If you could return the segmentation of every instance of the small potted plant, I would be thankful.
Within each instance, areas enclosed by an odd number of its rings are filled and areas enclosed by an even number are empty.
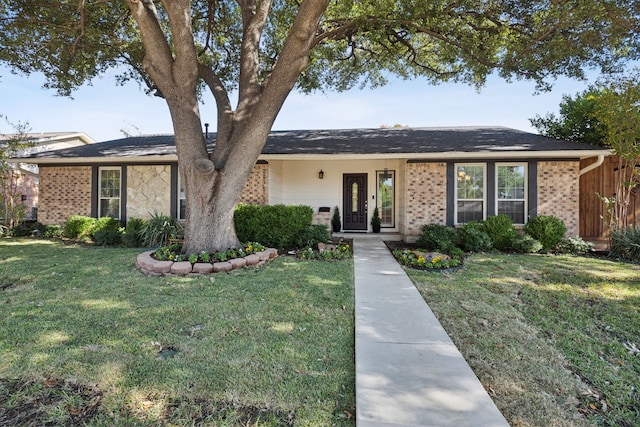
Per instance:
[[[337,205],[334,209],[333,215],[331,220],[332,230],[334,232],[340,232],[341,228],[341,219],[338,206]]]
[[[373,215],[371,221],[372,229],[374,233],[379,233],[381,228],[381,221],[379,215],[378,207],[374,207]]]

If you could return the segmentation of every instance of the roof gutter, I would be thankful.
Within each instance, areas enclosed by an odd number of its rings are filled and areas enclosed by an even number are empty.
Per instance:
[[[376,160],[383,159],[390,160],[394,159],[421,160],[430,160],[439,161],[451,159],[507,159],[518,160],[535,158],[540,159],[574,159],[578,158],[583,159],[596,156],[603,158],[611,153],[607,150],[562,150],[560,151],[501,151],[456,152],[420,153],[381,153],[359,154],[352,153],[334,154],[262,154],[259,159],[268,160]]]
[[[589,165],[579,171],[579,176],[581,176],[597,168],[603,164],[605,155],[598,155],[597,158],[596,162]]]
[[[560,159],[565,158],[569,159],[598,157],[604,159],[604,156],[611,155],[609,150],[562,150],[560,151],[499,151],[459,152],[417,153],[370,153],[366,154],[346,153],[300,154],[283,153],[279,154],[262,154],[258,159],[265,160],[390,160],[394,159],[407,160],[425,160],[440,161],[450,159],[490,159],[519,160],[535,158],[540,159]],[[163,163],[174,162],[178,160],[176,154],[166,154],[162,155],[122,156],[80,157],[42,157],[18,158],[8,159],[9,162],[45,165],[70,164],[143,163]]]

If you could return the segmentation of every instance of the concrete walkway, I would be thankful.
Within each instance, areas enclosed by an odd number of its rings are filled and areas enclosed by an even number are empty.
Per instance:
[[[356,411],[357,427],[382,426],[508,426],[508,424],[458,350],[450,339],[404,271],[395,260],[382,241],[382,236],[354,236],[355,288]]]

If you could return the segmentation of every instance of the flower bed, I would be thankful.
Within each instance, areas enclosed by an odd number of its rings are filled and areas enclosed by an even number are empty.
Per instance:
[[[425,270],[436,270],[440,271],[462,266],[462,259],[454,258],[448,255],[435,252],[425,252],[417,250],[404,249],[402,250],[393,250],[392,252],[397,261],[401,264],[413,268]]]
[[[230,249],[226,251],[217,251],[213,253],[202,252],[198,254],[181,254],[179,243],[163,247],[153,251],[147,251],[137,256],[136,266],[142,273],[152,276],[178,275],[183,276],[194,274],[208,274],[220,272],[227,272],[249,266],[258,266],[278,256],[278,250],[271,248],[266,248],[261,244],[250,242],[237,249]]]
[[[334,261],[339,260],[348,259],[352,257],[352,245],[343,242],[339,243],[330,243],[326,244],[322,243],[318,243],[318,252],[309,247],[297,252],[296,255],[299,259],[308,260]]]

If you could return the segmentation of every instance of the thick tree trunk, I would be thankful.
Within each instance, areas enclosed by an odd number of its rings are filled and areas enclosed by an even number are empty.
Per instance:
[[[248,161],[238,163],[227,162],[216,168],[207,151],[199,117],[197,99],[195,95],[189,101],[183,97],[177,102],[168,101],[174,126],[179,168],[186,199],[186,216],[183,252],[188,253],[211,252],[238,247],[240,243],[236,235],[233,219],[235,207],[239,200],[244,185],[256,160],[245,159]]]
[[[234,225],[234,212],[239,192],[233,189],[232,181],[239,181],[238,177],[228,177],[225,171],[216,171],[209,175],[203,174],[196,170],[186,171],[185,184],[187,214],[185,226],[185,240],[183,252],[188,253],[198,253],[204,251],[211,253],[217,250],[224,250],[238,247],[240,243],[237,238]]]
[[[303,0],[277,61],[269,75],[260,83],[259,53],[260,39],[271,5],[271,1],[241,3],[244,29],[241,55],[238,109],[233,113],[224,86],[214,73],[198,62],[192,31],[192,20],[189,12],[191,2],[187,0],[176,0],[162,3],[171,25],[172,46],[165,37],[154,2],[150,1],[127,0],[130,9],[140,28],[145,49],[143,65],[164,96],[171,112],[179,167],[186,198],[186,216],[184,253],[212,252],[239,246],[233,221],[235,206],[239,200],[243,187],[261,152],[277,114],[301,72],[306,68],[320,18],[330,0]],[[202,131],[197,96],[198,78],[203,78],[212,90],[219,110],[216,146],[212,154],[208,154]]]

